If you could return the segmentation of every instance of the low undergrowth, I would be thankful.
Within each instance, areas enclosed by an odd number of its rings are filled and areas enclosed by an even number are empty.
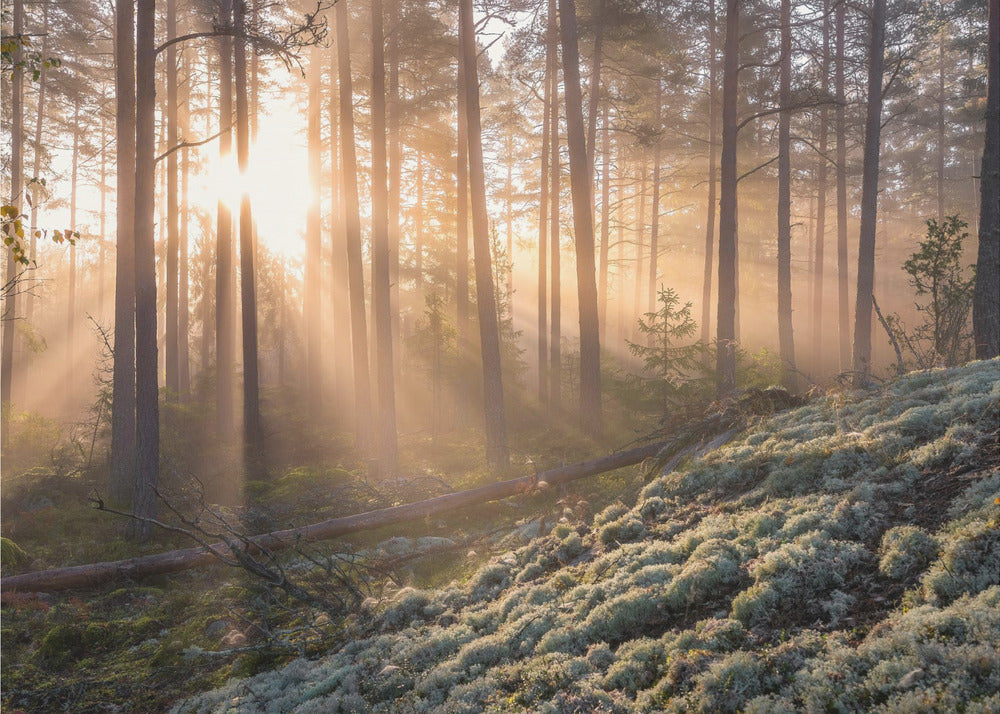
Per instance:
[[[177,704],[175,712],[504,711],[756,711],[996,711],[1000,704],[1000,510],[1000,363],[993,361],[905,376],[878,393],[834,394],[762,421],[728,445],[649,482],[634,505],[614,504],[590,520],[567,516],[549,532],[491,559],[472,575],[431,591],[405,587],[369,603],[371,610],[344,620],[343,645],[320,657],[300,657],[282,668],[235,680],[216,690]]]

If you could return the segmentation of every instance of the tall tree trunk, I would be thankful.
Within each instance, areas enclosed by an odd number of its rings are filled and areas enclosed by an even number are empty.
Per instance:
[[[661,123],[662,84],[658,76],[656,82],[657,86],[655,94],[655,127],[657,134],[656,145],[653,152],[653,179],[652,214],[650,232],[650,244],[647,293],[647,312],[656,312],[658,268],[660,200],[660,178],[662,154],[659,135]]]
[[[625,225],[627,217],[625,213],[625,183],[626,171],[621,138],[616,140],[618,155],[618,188],[616,192],[616,199],[618,207],[617,250],[617,264],[616,268],[617,280],[616,300],[617,304],[617,322],[618,342],[622,343],[625,339]]]
[[[787,389],[794,390],[797,384],[795,365],[792,314],[791,263],[791,167],[790,163],[791,75],[792,44],[791,39],[791,0],[781,0],[781,50],[779,87],[779,99],[781,111],[779,115],[778,194],[777,269],[779,350],[782,362],[783,383]]]
[[[340,136],[342,129],[339,117],[340,90],[337,63],[337,46],[331,47],[329,119],[331,130],[330,138],[331,172],[331,198],[332,312],[335,347],[334,352],[334,400],[336,407],[333,413],[337,415],[350,412],[352,376],[351,338],[351,309],[348,285],[346,214],[345,196],[340,149]]]
[[[598,0],[593,23],[595,34],[591,72],[590,76],[586,142],[587,158],[587,164],[591,172],[591,185],[593,186],[593,173],[595,169],[597,121],[598,111],[600,106],[601,78],[604,26],[603,20],[605,0]]]
[[[417,147],[416,152],[416,196],[414,238],[414,264],[416,305],[424,305],[423,268],[424,232],[424,175],[423,152]],[[393,352],[397,360],[399,359],[399,354]]]
[[[207,230],[201,229],[202,295],[200,309],[202,324],[201,344],[199,350],[199,367],[202,380],[207,376],[211,357],[211,346],[215,338],[212,316],[213,304],[212,296],[210,292],[210,283],[212,275],[211,265],[213,252],[211,242],[208,237]],[[213,95],[212,90],[212,59],[206,53],[204,74],[206,83],[205,100],[205,135],[210,135],[212,122],[211,116]]]
[[[235,360],[235,326],[233,233],[231,207],[221,198],[217,205],[216,276],[216,423],[219,438],[227,443],[234,435],[235,423],[233,399]],[[220,119],[219,162],[224,167],[232,166],[232,135],[233,115],[232,98],[233,58],[233,41],[231,37],[222,36],[219,40],[219,111]],[[230,22],[232,14],[232,0],[221,0],[221,10],[220,22],[224,25]]]
[[[461,0],[459,21],[462,28],[462,49],[465,73],[465,106],[467,117],[469,169],[472,209],[474,258],[476,278],[477,307],[479,320],[484,388],[484,406],[487,444],[486,453],[488,463],[494,468],[505,468],[509,463],[509,453],[506,440],[504,399],[501,374],[500,340],[493,277],[485,187],[485,173],[483,157],[476,47],[472,0]]]
[[[977,269],[973,303],[973,324],[976,355],[977,359],[990,359],[1000,355],[1000,0],[989,0],[987,95],[985,142],[981,167],[981,194]]]
[[[78,395],[77,383],[74,377],[76,305],[77,261],[75,241],[69,247],[68,305],[67,310],[66,355],[67,377],[67,391],[71,399]],[[77,233],[77,227],[76,223],[79,155],[79,99],[74,100],[73,125],[73,138],[70,177],[70,233]]]
[[[33,177],[39,177],[41,173],[42,141],[43,120],[45,113],[46,89],[47,85],[46,81],[47,71],[43,63],[39,70],[37,82],[38,92],[37,107],[34,130]],[[36,186],[33,192],[33,199],[30,211],[30,238],[29,259],[34,263],[36,259],[37,249],[38,216],[40,201],[40,187]],[[49,10],[50,3],[42,2],[42,37],[40,47],[40,56],[44,58],[48,56]],[[27,291],[25,302],[25,319],[28,324],[33,322],[35,296],[32,291]]]
[[[180,391],[179,365],[178,313],[179,291],[179,177],[178,152],[172,151],[167,158],[166,184],[167,242],[166,248],[165,363],[167,393],[172,400]],[[167,48],[165,73],[167,86],[166,113],[167,151],[178,144],[178,79],[177,44],[172,44]],[[177,17],[176,0],[166,0],[166,32],[168,40],[177,37]]]
[[[549,56],[552,63],[550,77],[552,85],[550,99],[551,112],[550,117],[550,149],[552,162],[550,172],[550,195],[551,205],[549,215],[551,313],[549,343],[549,403],[551,412],[558,412],[561,407],[562,373],[561,368],[561,295],[560,188],[561,170],[559,140],[558,32],[556,0],[548,0],[548,41],[551,52]]]
[[[400,221],[401,206],[402,150],[400,123],[400,95],[399,80],[400,58],[399,44],[400,30],[400,0],[388,0],[389,31],[387,59],[388,65],[387,78],[388,82],[387,107],[388,175],[388,225],[390,302],[393,373],[398,376],[400,370],[401,346],[400,301],[399,293],[400,277],[400,247],[402,236]],[[395,443],[395,425],[393,431],[393,442]]]
[[[317,416],[321,414],[323,405],[321,339],[321,261],[322,251],[320,193],[322,157],[322,143],[320,121],[321,57],[320,48],[315,46],[310,49],[308,76],[308,117],[307,136],[309,181],[311,188],[306,219],[306,246],[303,291],[303,312],[306,340],[306,368],[305,373],[306,403],[309,413]]]
[[[372,299],[375,334],[376,367],[378,402],[378,473],[381,478],[394,478],[397,468],[397,443],[392,330],[391,279],[391,253],[388,197],[385,73],[382,0],[373,0],[371,8],[372,28],[372,94],[371,98],[372,120]]]
[[[943,22],[938,35],[938,86],[937,109],[937,164],[936,189],[937,219],[939,224],[943,223],[945,215],[944,202],[945,150],[945,110],[946,106],[945,87],[945,31]]]
[[[838,306],[838,323],[840,366],[841,371],[849,370],[851,357],[850,344],[848,255],[847,220],[848,214],[846,182],[847,158],[846,138],[845,49],[845,3],[837,1],[835,9],[835,22],[836,26],[835,49],[836,58],[835,89],[836,106],[835,129],[837,146],[836,167],[837,221]]]
[[[708,11],[708,46],[709,84],[708,92],[709,104],[708,118],[709,128],[709,152],[707,209],[705,243],[705,257],[702,292],[701,341],[708,345],[710,338],[710,326],[713,261],[714,257],[716,208],[717,132],[716,104],[717,99],[716,60],[716,21],[715,0],[709,0]]]
[[[107,180],[107,149],[108,141],[106,117],[102,109],[101,114],[101,126],[100,141],[101,139],[99,178],[99,218],[98,241],[99,256],[98,279],[98,306],[97,313],[100,319],[104,318],[105,289],[106,277],[106,238],[107,218],[106,214]]]
[[[605,102],[602,115],[602,125],[601,212],[601,225],[598,279],[599,320],[600,328],[600,337],[602,344],[606,344],[609,258],[609,237],[611,210],[610,197],[610,174],[609,109]]]
[[[240,199],[240,254],[243,378],[244,450],[248,472],[253,476],[258,476],[263,470],[263,436],[260,420],[258,352],[255,269],[255,236],[251,199],[248,192],[244,191]],[[249,152],[250,132],[248,98],[248,70],[245,40],[237,38],[234,49],[234,68],[237,122],[237,152],[240,173],[245,175],[249,167]],[[246,26],[242,1],[236,3],[235,26],[241,30]]]
[[[462,356],[467,355],[470,342],[469,301],[469,244],[468,229],[469,225],[468,148],[468,124],[466,104],[467,100],[464,89],[467,83],[463,34],[465,30],[460,21],[458,29],[457,68],[458,75],[457,118],[457,166],[456,170],[457,202],[456,304],[459,347]]]
[[[597,437],[603,429],[601,394],[600,349],[592,192],[592,164],[588,166],[580,84],[576,18],[574,0],[560,0],[559,9],[567,124],[567,144],[569,148],[576,252],[580,337],[580,410],[581,424],[587,433]]]
[[[506,263],[504,276],[507,299],[511,301],[513,293],[513,201],[512,197],[513,185],[512,181],[514,158],[514,139],[512,130],[508,129],[506,133],[505,152],[507,154],[506,169],[505,192]]]
[[[179,391],[182,398],[186,400],[190,393],[190,283],[190,262],[189,229],[190,218],[189,203],[190,158],[189,149],[184,148],[181,155],[180,240],[178,314],[178,367]],[[191,69],[191,57],[189,52],[183,61],[185,82],[184,97],[178,121],[181,137],[186,139],[190,129]]]
[[[721,399],[728,396],[736,389],[736,310],[737,288],[737,138],[738,128],[737,103],[739,60],[739,0],[726,0],[727,8],[724,53],[722,111],[723,130],[720,172],[719,243],[717,339],[717,366],[718,394]]]
[[[644,269],[644,240],[646,205],[646,185],[647,179],[645,158],[640,159],[640,172],[638,202],[638,208],[636,216],[635,239],[635,262],[633,308],[633,319],[637,318],[643,314],[642,301],[642,280]],[[638,327],[634,321],[630,328],[634,338],[638,340]]]
[[[5,284],[9,287],[4,293],[2,349],[2,366],[0,370],[0,399],[2,446],[6,448],[9,444],[9,413],[11,408],[15,327],[17,315],[17,287],[15,283],[19,269],[13,250],[7,249]],[[22,52],[19,47],[15,51],[11,79],[12,96],[11,105],[11,190],[10,205],[15,208],[15,215],[20,215],[22,186],[23,114],[23,69],[20,65]],[[23,33],[23,0],[14,0],[12,30],[18,41]]]
[[[551,18],[548,18],[546,29],[546,61],[543,82],[543,109],[539,204],[538,243],[538,282],[537,286],[538,300],[538,392],[541,403],[547,406],[549,399],[548,386],[548,306],[547,302],[548,270],[548,255],[547,234],[548,224],[550,169],[550,127],[552,111],[552,76],[554,62],[553,53],[554,48],[548,37],[551,31]]]
[[[815,247],[813,271],[813,306],[812,313],[814,369],[820,369],[824,361],[823,342],[824,285],[826,216],[826,206],[828,175],[828,111],[825,106],[820,108],[819,125],[819,153],[817,173],[817,208],[815,230]],[[820,73],[821,92],[826,93],[829,88],[829,67],[830,63],[829,48],[830,41],[829,0],[824,0],[823,39]]]
[[[871,19],[871,34],[869,52],[869,66],[862,185],[861,220],[859,245],[853,355],[853,382],[855,386],[862,386],[868,383],[871,372],[871,349],[872,303],[874,284],[875,239],[877,224],[877,201],[882,101],[886,0],[873,0]]]
[[[136,427],[135,314],[135,214],[136,106],[134,20],[134,3],[130,0],[116,0],[115,11],[116,149],[116,254],[115,335],[113,359],[113,406],[112,413],[110,498],[114,504],[124,505],[130,502],[135,475],[137,442]]]
[[[345,230],[353,360],[356,430],[357,445],[361,451],[367,452],[372,444],[372,414],[369,369],[363,262],[353,112],[353,94],[351,74],[347,0],[339,0],[336,6],[338,65],[340,96],[340,127],[342,186],[344,200]]]
[[[135,222],[134,233],[135,237],[136,407],[136,429],[137,439],[136,478],[131,509],[139,518],[153,518],[156,513],[156,490],[158,479],[159,449],[158,371],[156,276],[154,230],[155,198],[155,0],[138,0],[136,14],[136,87]],[[135,522],[135,537],[146,540],[152,531],[148,521],[139,520]]]

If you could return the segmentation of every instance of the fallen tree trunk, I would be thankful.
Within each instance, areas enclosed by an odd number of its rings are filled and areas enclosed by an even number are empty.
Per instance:
[[[416,520],[465,506],[497,500],[530,491],[543,484],[556,485],[634,465],[655,456],[675,441],[658,442],[585,462],[564,466],[537,474],[486,485],[417,502],[333,519],[306,526],[263,534],[249,539],[253,545],[273,551],[285,550],[301,542],[317,541]],[[230,554],[229,548],[222,542],[207,547],[201,546],[123,560],[66,567],[5,577],[0,582],[0,597],[5,598],[13,593],[40,592],[95,586],[120,578],[133,579],[206,566]]]

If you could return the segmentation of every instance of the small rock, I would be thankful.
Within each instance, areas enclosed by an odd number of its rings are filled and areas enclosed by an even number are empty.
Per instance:
[[[204,633],[207,637],[214,638],[222,636],[226,632],[232,629],[232,623],[226,619],[218,619],[207,623],[204,629]]]
[[[236,629],[232,630],[222,638],[221,644],[228,648],[234,648],[242,646],[246,643],[246,636],[241,632]]]
[[[902,677],[897,686],[902,689],[906,689],[914,686],[924,675],[924,670],[918,668],[911,671]]]

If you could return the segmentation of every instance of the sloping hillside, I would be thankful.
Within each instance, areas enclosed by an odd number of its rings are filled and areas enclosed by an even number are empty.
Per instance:
[[[995,360],[950,370],[913,373],[877,393],[831,396],[763,421],[720,449],[648,484],[634,507],[611,506],[586,526],[558,525],[551,534],[493,560],[468,580],[440,591],[403,590],[351,624],[358,637],[340,651],[244,680],[176,706],[177,712],[504,711],[581,712],[606,711],[1000,711],[1000,480],[1000,363]]]

